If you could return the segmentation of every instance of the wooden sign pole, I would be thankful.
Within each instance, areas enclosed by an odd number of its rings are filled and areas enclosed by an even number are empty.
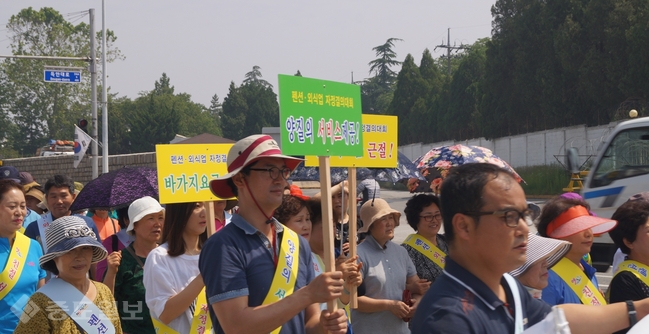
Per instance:
[[[357,194],[356,167],[348,167],[349,193],[349,197],[350,208],[349,212],[350,216],[349,225],[349,256],[352,257],[356,256],[357,242]],[[352,286],[350,293],[350,307],[354,309],[358,308],[357,293],[357,286]]]
[[[206,221],[207,231],[208,237],[212,235],[215,231],[215,219],[214,206],[214,202],[212,201],[205,201],[207,202],[203,202],[206,213]]]
[[[335,271],[334,240],[334,233],[332,208],[331,187],[330,162],[328,156],[319,156],[319,167],[320,177],[322,216],[323,239],[324,253],[324,263],[326,272],[330,272]],[[337,309],[336,299],[331,301],[327,302],[327,309],[332,312]]]

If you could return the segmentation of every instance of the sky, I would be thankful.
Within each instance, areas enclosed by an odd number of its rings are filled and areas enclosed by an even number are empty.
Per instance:
[[[445,53],[444,49],[434,47],[447,41],[447,29],[451,28],[450,45],[473,44],[477,39],[491,36],[491,7],[496,0],[411,0],[391,1],[387,0],[271,1],[254,0],[234,1],[184,0],[106,0],[106,28],[114,31],[117,37],[116,45],[126,58],[107,64],[108,85],[111,93],[135,99],[140,92],[151,90],[164,71],[169,77],[176,93],[184,92],[191,95],[193,101],[209,107],[213,94],[218,94],[221,103],[227,94],[230,82],[240,85],[246,73],[256,65],[260,67],[263,78],[272,84],[277,93],[277,74],[295,74],[299,69],[303,76],[334,81],[351,82],[352,73],[355,81],[370,77],[368,63],[376,58],[372,48],[382,44],[391,37],[404,39],[396,44],[397,59],[401,61],[410,53],[418,64],[423,51],[428,48],[436,58]],[[37,10],[43,7],[51,7],[65,15],[95,8],[96,31],[101,29],[101,0],[2,0],[0,4],[0,55],[8,55],[10,51],[6,25],[11,16],[30,6]],[[79,19],[88,23],[88,16]]]

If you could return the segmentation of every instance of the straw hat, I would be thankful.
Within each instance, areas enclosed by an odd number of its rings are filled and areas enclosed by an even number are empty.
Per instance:
[[[76,216],[64,216],[53,221],[45,233],[46,243],[48,247],[47,253],[40,258],[39,263],[42,268],[55,273],[56,266],[53,260],[58,257],[63,255],[78,247],[89,246],[93,246],[93,254],[91,263],[96,263],[106,258],[107,252],[103,245],[96,239],[96,235],[86,223],[83,218]]]
[[[274,139],[268,135],[252,135],[240,140],[233,145],[228,154],[227,159],[227,164],[228,174],[213,180],[210,183],[210,189],[217,197],[225,199],[235,197],[227,181],[238,173],[245,167],[262,158],[281,158],[285,160],[285,164],[290,170],[294,170],[303,159],[293,157],[282,154],[280,148]]]
[[[368,201],[362,205],[360,212],[361,219],[363,223],[363,225],[359,230],[360,233],[367,233],[369,230],[371,225],[377,220],[389,214],[393,214],[395,221],[395,227],[399,225],[399,221],[401,214],[399,211],[392,209],[386,201],[380,198],[376,198],[376,199]]]
[[[145,196],[132,202],[128,209],[129,223],[126,232],[131,235],[134,235],[133,228],[134,230],[134,224],[139,221],[145,216],[149,214],[161,212],[165,210],[159,203],[157,200],[149,196]]]
[[[510,272],[512,276],[517,277],[523,274],[528,269],[544,259],[547,259],[548,265],[548,269],[555,265],[570,249],[572,245],[570,242],[556,239],[542,237],[536,234],[528,233],[528,243],[526,257],[526,262],[520,267]]]
[[[331,187],[331,194],[332,196],[339,193],[344,189],[346,195],[350,194],[349,193],[348,182],[349,181],[345,180]],[[312,196],[312,198],[317,199],[321,199],[321,192],[319,192]]]
[[[32,188],[28,190],[25,194],[25,196],[31,196],[35,198],[39,201],[39,203],[44,201],[44,194],[40,189],[36,187],[32,187]]]
[[[589,211],[583,206],[577,205],[566,210],[549,223],[547,227],[547,235],[553,238],[562,238],[567,237],[591,228],[594,235],[605,233],[612,229],[617,225],[617,221],[598,217],[590,215]]]

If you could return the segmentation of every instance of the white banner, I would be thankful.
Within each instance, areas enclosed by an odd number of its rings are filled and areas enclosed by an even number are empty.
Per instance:
[[[73,164],[74,168],[77,168],[92,140],[92,138],[77,126],[75,124],[74,147],[74,159]]]

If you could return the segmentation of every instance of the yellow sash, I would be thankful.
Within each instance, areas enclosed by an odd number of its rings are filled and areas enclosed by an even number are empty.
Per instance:
[[[206,333],[211,333],[212,329],[212,323],[209,314],[209,307],[206,296],[205,289],[204,287],[197,297],[194,313],[191,326],[190,333],[197,333],[201,334]],[[158,334],[178,334],[178,332],[151,316],[155,331]]]
[[[209,313],[209,308],[210,306],[207,301],[205,290],[204,287],[199,294],[197,298],[197,303],[194,312],[194,316],[192,321],[190,333],[197,333],[201,334],[206,333],[211,333],[212,329],[212,324],[211,319]]]
[[[4,269],[0,275],[0,300],[2,300],[14,287],[20,278],[25,265],[25,261],[28,255],[30,243],[30,239],[21,233],[16,233],[14,244],[10,251],[8,259]]]
[[[299,264],[299,237],[295,232],[285,227],[282,240],[280,247],[279,258],[278,262],[269,291],[262,304],[265,305],[276,302],[292,294],[297,277]],[[276,334],[280,332],[281,326],[272,331],[272,334]]]
[[[580,299],[583,305],[605,305],[607,304],[603,296],[586,275],[578,266],[566,258],[562,258],[559,262],[552,267],[552,270],[565,282]]]
[[[441,268],[444,269],[445,265],[445,260],[446,254],[437,247],[429,242],[423,237],[417,234],[410,234],[406,239],[403,244],[408,245],[422,254],[432,261]]]
[[[632,273],[645,284],[649,287],[649,267],[639,262],[631,260],[625,260],[619,265],[618,270],[615,275],[623,271],[628,271]]]
[[[178,334],[178,332],[156,319],[153,316],[151,317],[156,334]]]

